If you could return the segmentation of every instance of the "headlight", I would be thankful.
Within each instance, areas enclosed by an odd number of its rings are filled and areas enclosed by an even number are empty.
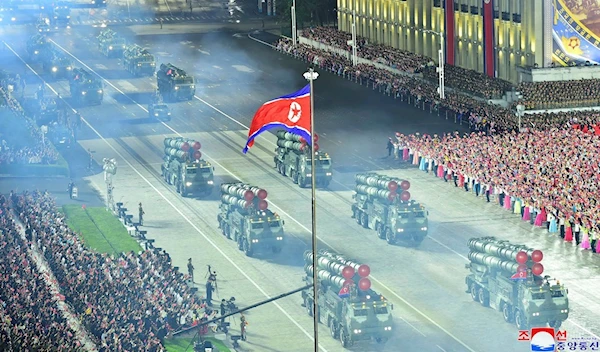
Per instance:
[[[252,239],[251,243],[252,242],[253,243],[257,243],[260,241],[257,239]]]
[[[69,15],[67,15],[66,18],[69,19],[72,17]]]
[[[398,231],[396,232],[402,232],[405,230],[401,228],[400,228],[396,230]]]
[[[171,114],[171,112],[169,112],[166,114],[170,116]]]
[[[192,182],[186,182],[185,185],[187,186],[191,186],[192,184]]]
[[[538,316],[541,314],[539,312],[536,312],[532,313],[532,316]]]
[[[137,66],[140,67],[143,65],[140,63],[138,63]]]
[[[52,72],[57,72],[58,68],[57,70],[57,67],[52,67],[51,71],[52,69]]]
[[[327,172],[326,175],[327,176],[332,176],[332,173],[331,172]]]
[[[190,88],[193,89],[196,87],[193,85],[191,85]]]
[[[387,331],[391,331],[392,327],[390,326],[388,326],[383,328],[385,329],[383,330]]]
[[[354,329],[354,334],[360,334],[362,332],[361,329]]]
[[[568,309],[563,309],[559,312],[564,313],[568,313]]]
[[[178,90],[180,88],[177,86],[173,89]]]
[[[421,230],[423,231],[427,231],[428,228],[426,227],[422,227]]]
[[[149,65],[154,66],[157,64],[154,62],[153,62]]]
[[[36,50],[35,49],[34,54],[38,55],[36,54],[39,54],[39,52],[40,51]]]
[[[72,70],[72,67],[71,66],[67,66],[66,69],[67,70]]]
[[[97,91],[99,94],[103,93],[102,89],[100,89]]]
[[[208,182],[207,180],[207,184],[212,185],[214,184],[214,181],[213,180],[209,180]]]
[[[11,21],[16,21],[16,19],[17,18],[13,17],[12,16]]]
[[[154,114],[155,116],[159,116],[159,114],[157,113]]]
[[[109,46],[109,50],[113,50],[113,46],[111,46],[113,45]]]
[[[305,175],[307,176],[305,177],[311,177],[311,174],[309,173]]]
[[[81,93],[82,95],[86,95],[86,91],[82,91]]]
[[[276,240],[280,240],[279,241],[283,240],[283,237],[281,236],[277,237],[276,236]]]

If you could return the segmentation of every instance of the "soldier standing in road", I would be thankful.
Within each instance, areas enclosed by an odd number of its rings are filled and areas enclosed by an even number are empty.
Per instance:
[[[187,266],[188,270],[188,273],[191,279],[192,286],[194,283],[194,267],[192,263],[192,258],[190,258],[189,257]]]
[[[139,210],[138,208],[139,214],[139,224],[142,225],[143,225],[143,215],[145,215],[142,205],[141,201],[139,204]]]
[[[215,289],[216,281],[216,272],[214,272],[210,274],[208,279],[206,283],[206,302],[208,306],[212,306],[212,294]]]
[[[239,313],[241,314],[240,319],[240,327],[241,333],[240,333],[242,341],[246,341],[246,328],[248,324],[244,315],[242,314],[244,313]]]
[[[394,149],[394,144],[391,137],[389,137],[388,140],[387,144],[388,156],[389,157],[391,156]]]

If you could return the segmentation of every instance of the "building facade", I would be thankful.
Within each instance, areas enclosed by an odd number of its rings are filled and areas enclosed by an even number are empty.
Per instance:
[[[514,82],[518,82],[517,66],[549,66],[553,60],[552,35],[553,18],[555,14],[553,2],[563,0],[338,0],[338,29],[351,33],[352,24],[355,20],[357,35],[365,37],[374,42],[432,57],[437,63],[440,41],[444,42],[445,57],[446,63],[474,70]]]

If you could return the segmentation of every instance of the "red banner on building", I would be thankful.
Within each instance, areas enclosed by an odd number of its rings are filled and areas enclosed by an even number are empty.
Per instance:
[[[446,63],[453,65],[455,64],[455,27],[454,4],[454,0],[445,0],[445,42],[446,46],[445,48],[446,52],[445,53]]]
[[[486,74],[491,77],[495,77],[495,51],[494,22],[494,0],[483,0],[483,28],[484,50],[484,69]]]

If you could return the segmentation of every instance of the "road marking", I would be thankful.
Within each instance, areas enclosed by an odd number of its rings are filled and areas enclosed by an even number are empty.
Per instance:
[[[469,351],[476,352],[472,348],[439,324],[423,312],[403,298],[382,282],[373,276],[370,276],[371,279],[390,293],[424,318],[464,347]],[[126,97],[140,108],[147,112],[149,111],[142,106],[106,79],[101,76],[90,67],[64,48],[50,38],[51,42],[81,64],[106,82],[111,87]],[[232,121],[248,129],[244,124],[197,96],[193,97]],[[312,231],[278,206],[272,202],[269,202],[283,214],[303,229],[310,234]],[[206,153],[204,155],[223,170],[237,179],[243,180],[214,159],[209,157]],[[159,122],[174,133],[183,137],[180,133],[163,121]],[[319,240],[333,250],[342,253],[323,239],[317,236]],[[399,317],[406,322],[414,329],[426,337],[425,334],[403,318]],[[300,325],[296,325],[308,336],[311,336]],[[191,222],[177,209],[177,210],[191,225]],[[94,130],[97,135],[104,139]],[[162,195],[157,189],[152,186],[158,192]],[[108,145],[114,150],[110,144]],[[282,308],[279,309],[284,312]]]
[[[447,351],[440,346],[439,345],[435,345],[442,351],[447,352]]]
[[[118,151],[82,116],[82,121],[111,149],[141,178],[190,225],[198,233],[209,243],[258,290],[268,299],[273,298],[265,291],[227,255],[223,251],[218,245],[214,242],[199,228],[174,204],[144,176]],[[142,109],[147,112],[147,110],[101,76],[94,72],[91,68],[55,42],[51,40],[58,47],[101,78],[112,87],[129,99]],[[276,302],[272,302],[279,310],[311,340],[314,341],[313,336],[307,331],[286,311]],[[59,96],[58,92],[49,84],[6,43],[3,41],[4,45],[32,71],[37,77],[41,79],[48,88],[55,94]],[[75,113],[77,112],[74,108],[61,98],[70,109]],[[328,351],[319,344],[319,348],[324,352]],[[235,177],[236,176],[227,171],[228,172]],[[167,125],[163,122],[166,127]]]

